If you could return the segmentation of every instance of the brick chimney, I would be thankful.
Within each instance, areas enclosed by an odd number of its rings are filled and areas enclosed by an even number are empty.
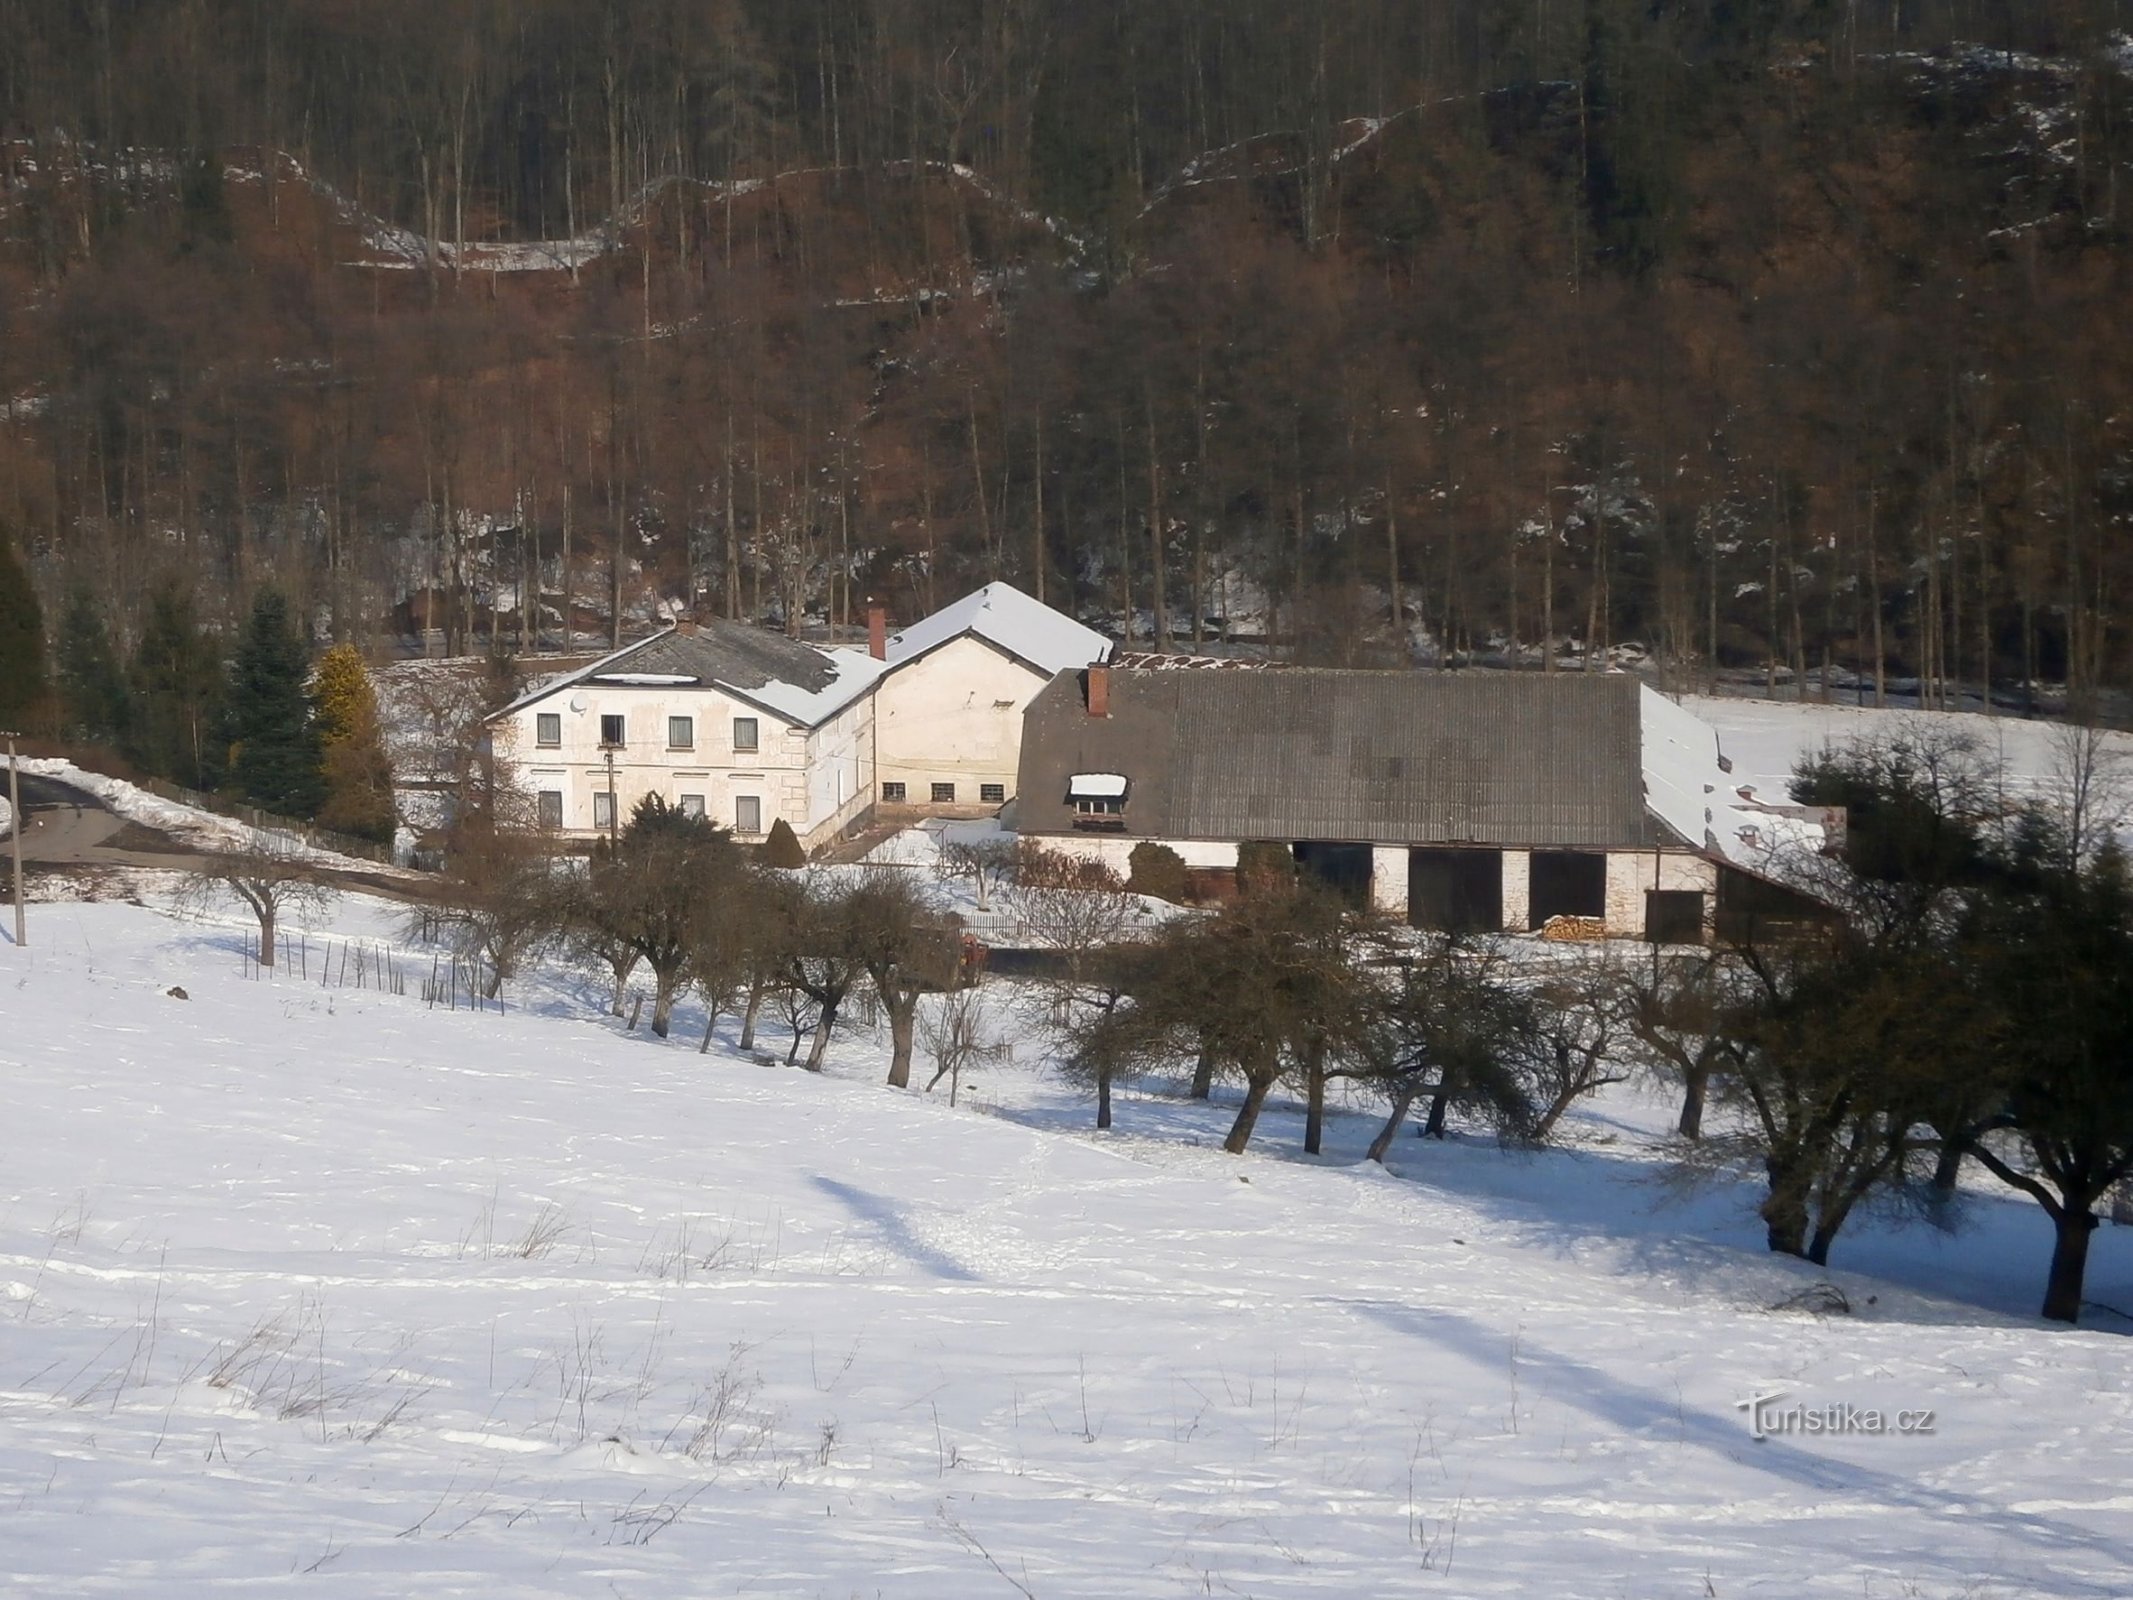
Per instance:
[[[869,653],[876,660],[886,660],[886,611],[882,606],[871,606],[868,610],[868,629]]]
[[[1108,717],[1109,668],[1102,665],[1092,665],[1086,671],[1086,700],[1088,714],[1092,717]]]

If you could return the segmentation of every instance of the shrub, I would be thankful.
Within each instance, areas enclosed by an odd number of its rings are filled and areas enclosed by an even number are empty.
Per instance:
[[[1124,887],[1116,871],[1104,861],[1046,848],[1028,839],[1019,843],[1015,868],[1015,881],[1021,888],[1117,891]]]
[[[1236,870],[1238,891],[1243,895],[1251,895],[1285,887],[1294,880],[1295,868],[1294,856],[1289,846],[1277,841],[1256,840],[1240,843]]]
[[[1182,904],[1187,895],[1188,877],[1184,860],[1174,849],[1151,841],[1142,841],[1134,846],[1129,857],[1129,876],[1127,886],[1130,891]]]
[[[805,867],[808,858],[793,830],[783,817],[774,820],[763,847],[763,859],[768,866],[787,870]]]

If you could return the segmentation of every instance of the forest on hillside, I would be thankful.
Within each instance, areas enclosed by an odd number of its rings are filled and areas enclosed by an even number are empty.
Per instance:
[[[287,593],[321,644],[511,652],[615,638],[683,606],[841,636],[876,601],[902,621],[998,576],[1148,647],[1236,643],[1331,665],[1644,661],[1686,683],[1724,668],[1807,694],[1916,692],[1926,704],[2120,704],[2133,682],[2132,36],[2122,0],[534,0],[0,0],[0,521],[49,618],[94,613],[124,655],[161,608],[233,632],[263,587]]]

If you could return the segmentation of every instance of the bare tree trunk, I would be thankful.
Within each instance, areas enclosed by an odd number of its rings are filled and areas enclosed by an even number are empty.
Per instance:
[[[1190,1092],[1192,1098],[1204,1101],[1210,1098],[1214,1071],[1214,1060],[1210,1051],[1202,1047],[1197,1057]]]
[[[1165,583],[1164,519],[1160,462],[1151,387],[1144,387],[1147,435],[1149,486],[1148,520],[1151,555],[1152,615],[1157,653],[1167,653],[1171,647]]]
[[[823,1069],[826,1053],[835,1022],[838,1006],[835,1001],[823,1004],[804,1067],[811,1072],[819,1072]],[[905,1082],[908,1083],[908,1058],[905,1063]]]
[[[1410,1111],[1416,1091],[1409,1087],[1403,1087],[1395,1092],[1390,1113],[1367,1151],[1367,1159],[1382,1164]]]
[[[2091,1235],[2097,1226],[2097,1219],[2087,1207],[2076,1208],[2063,1206],[2052,1209],[2055,1237],[2046,1291],[2040,1314],[2044,1319],[2073,1323],[2078,1322]]]
[[[1711,1072],[1709,1066],[1695,1066],[1687,1069],[1684,1076],[1684,1095],[1677,1126],[1679,1135],[1690,1140],[1699,1139]]]
[[[888,1086],[894,1088],[909,1087],[912,1061],[916,1009],[919,996],[915,990],[887,1001],[892,1038],[892,1057],[887,1079]]]
[[[1224,1150],[1231,1154],[1242,1154],[1248,1146],[1262,1108],[1275,1080],[1274,1075],[1266,1072],[1256,1072],[1247,1079],[1247,1094],[1224,1144]]]
[[[1307,1113],[1304,1146],[1305,1154],[1321,1155],[1327,1081],[1325,1041],[1320,1039],[1312,1041],[1306,1064],[1307,1090]]]
[[[756,1031],[760,1010],[768,985],[764,975],[758,974],[752,979],[744,1011],[742,1028],[738,1041],[738,1048],[745,1052],[754,1049]]]

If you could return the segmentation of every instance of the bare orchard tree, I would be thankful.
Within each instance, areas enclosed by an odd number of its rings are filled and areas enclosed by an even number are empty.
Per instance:
[[[1012,1044],[995,1036],[989,1024],[986,986],[977,983],[947,991],[919,1013],[917,1028],[920,1041],[936,1069],[926,1088],[930,1093],[945,1076],[951,1085],[950,1106],[956,1106],[962,1075],[1012,1058]]]
[[[437,902],[415,914],[414,920],[425,927],[441,923],[452,949],[488,968],[488,996],[493,999],[508,979],[515,977],[526,958],[565,921],[561,903],[582,884],[573,876],[560,878],[540,837],[503,829],[460,830],[437,882]]]
[[[1055,1040],[1062,1059],[1073,1059],[1081,1041],[1116,1010],[1125,992],[1129,965],[1120,954],[1148,937],[1154,926],[1138,896],[1128,894],[1116,874],[1100,867],[1096,873],[1021,872],[1009,898],[1029,945],[1049,953],[1049,966],[1023,987],[1026,1005],[1036,1013],[1035,1023]],[[1112,1090],[1118,1059],[1100,1052],[1081,1061],[1081,1068],[1093,1077],[1097,1093],[1097,1129],[1112,1126]]]
[[[1578,950],[1534,986],[1535,1026],[1525,1052],[1538,1112],[1531,1137],[1543,1142],[1575,1101],[1630,1077],[1626,1045],[1632,1003],[1622,963],[1609,954]]]
[[[1357,1041],[1353,1075],[1376,1087],[1389,1101],[1387,1118],[1367,1151],[1368,1159],[1383,1163],[1417,1099],[1428,1099],[1431,1111],[1421,1132],[1443,1138],[1450,1109],[1481,1116],[1504,1138],[1529,1138],[1535,1121],[1530,1080],[1520,1064],[1535,1035],[1532,999],[1510,981],[1500,954],[1492,945],[1447,937],[1427,940],[1414,960],[1386,970]]]
[[[235,901],[250,910],[258,925],[257,959],[263,968],[276,966],[276,936],[281,921],[289,914],[318,914],[335,899],[335,890],[321,875],[302,845],[283,835],[253,829],[234,849],[206,858],[180,892],[179,903],[201,913]]]
[[[1658,1080],[1676,1082],[1683,1093],[1676,1131],[1682,1139],[1700,1139],[1712,1081],[1734,1057],[1737,1046],[1731,1027],[1729,1006],[1738,998],[1739,965],[1727,950],[1701,950],[1691,954],[1664,951],[1654,945],[1646,960],[1626,965],[1623,972],[1626,1027],[1631,1041],[1629,1047],[1639,1066]]]
[[[813,1006],[814,1032],[804,1067],[810,1071],[822,1071],[829,1043],[847,999],[867,977],[866,953],[851,903],[852,891],[836,876],[817,869],[797,879],[789,941],[782,952],[785,958],[780,987],[798,1004],[804,1002]]]
[[[887,1081],[891,1087],[908,1087],[919,1002],[923,995],[948,989],[958,981],[961,951],[959,920],[931,904],[909,872],[893,867],[876,867],[866,872],[844,895],[837,921],[845,947],[860,961],[891,1024],[892,1058]]]
[[[972,885],[977,910],[991,911],[991,892],[1012,880],[1018,858],[1016,844],[1003,836],[981,836],[942,842],[938,857],[938,871],[943,878],[953,881],[967,881]]]

